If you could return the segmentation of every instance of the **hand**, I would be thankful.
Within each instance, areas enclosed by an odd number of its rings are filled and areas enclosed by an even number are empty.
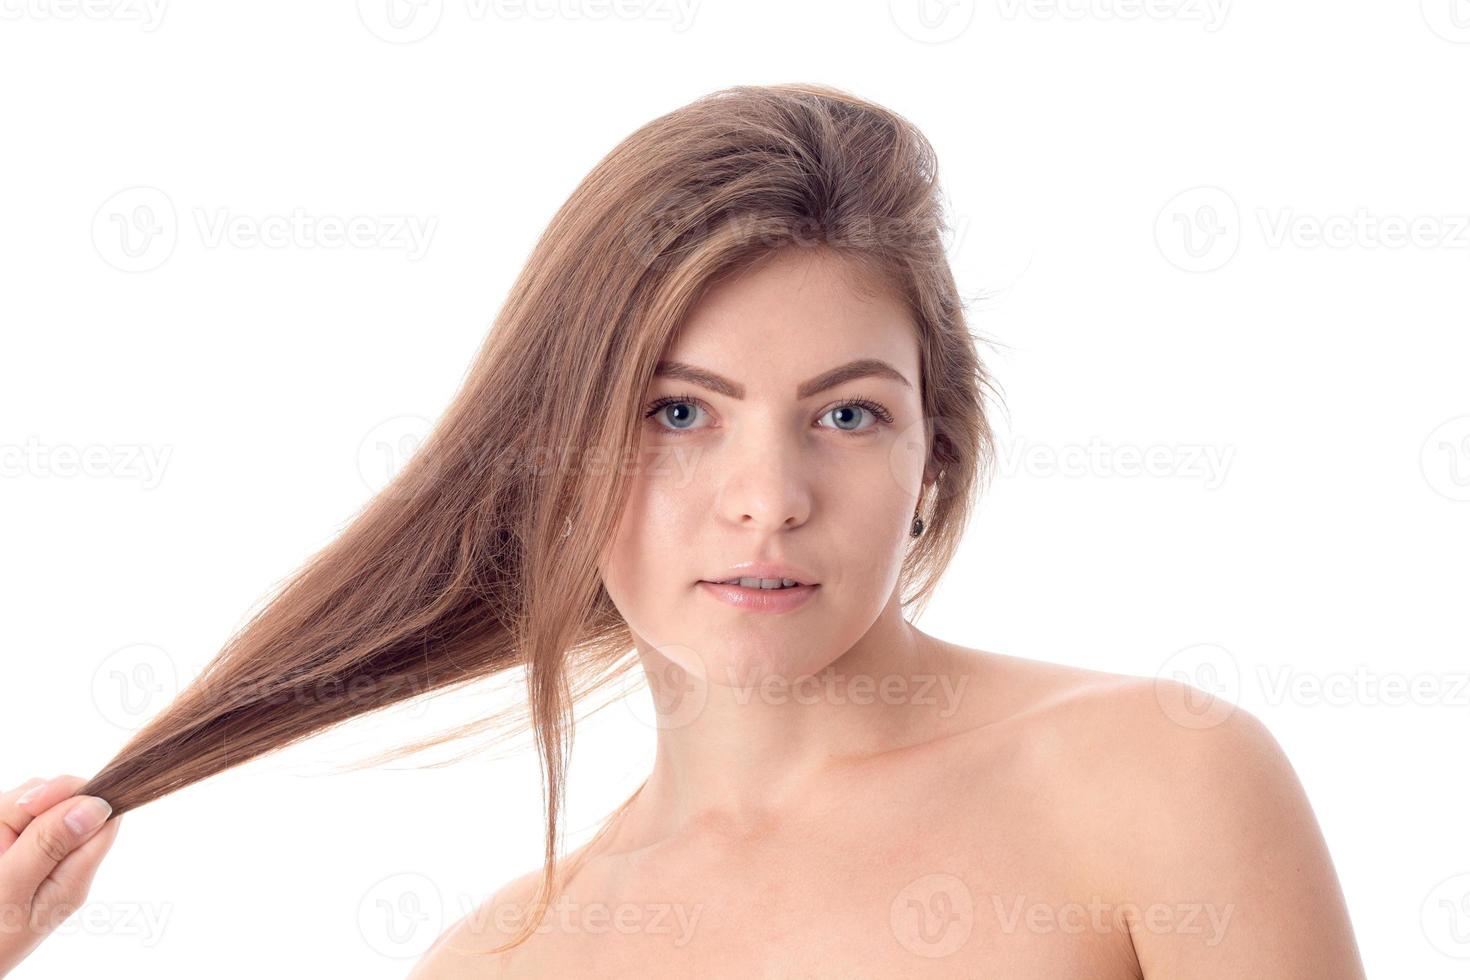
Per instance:
[[[94,797],[72,796],[87,781],[65,774],[49,780],[33,779],[0,795],[0,978],[9,972],[48,935],[78,909],[87,896],[95,871],[116,837],[122,817],[107,819],[110,808],[103,803],[91,825],[80,831],[67,823],[68,816],[81,817],[101,801]]]

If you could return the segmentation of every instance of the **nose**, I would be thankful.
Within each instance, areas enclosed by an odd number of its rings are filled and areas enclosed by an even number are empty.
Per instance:
[[[800,446],[773,433],[771,429],[763,427],[757,432],[750,432],[751,444],[727,453],[721,463],[726,467],[720,487],[716,511],[720,518],[739,528],[775,532],[799,527],[809,519],[811,505],[809,462]]]

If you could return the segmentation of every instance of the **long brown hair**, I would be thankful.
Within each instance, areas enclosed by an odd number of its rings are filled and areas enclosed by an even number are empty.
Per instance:
[[[631,635],[601,584],[597,560],[616,527],[629,486],[626,461],[638,456],[640,405],[657,359],[708,286],[784,248],[821,246],[851,261],[857,287],[895,289],[918,324],[928,470],[937,480],[920,501],[925,528],[904,558],[899,587],[902,606],[921,611],[955,551],[994,453],[983,393],[992,390],[945,254],[946,223],[933,148],[913,124],[891,111],[826,85],[738,85],[709,94],[643,125],[602,158],[556,213],[526,263],[449,408],[396,477],[272,595],[177,698],[145,725],[79,793],[106,798],[116,815],[372,710],[519,668],[524,671],[527,699],[484,720],[379,756],[394,759],[468,734],[533,732],[541,765],[547,831],[538,907],[553,895],[574,702],[619,683],[634,666]],[[523,942],[540,916],[514,939]]]

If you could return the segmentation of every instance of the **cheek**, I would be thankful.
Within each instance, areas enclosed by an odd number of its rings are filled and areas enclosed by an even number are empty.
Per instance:
[[[921,476],[916,466],[911,474],[906,464],[900,462],[906,455],[879,450],[853,462],[838,478],[830,481],[833,489],[827,494],[832,506],[838,507],[844,521],[865,534],[876,535],[875,540],[891,540],[893,529],[905,527],[914,510]]]
[[[604,586],[627,619],[639,609],[655,613],[651,605],[658,595],[668,595],[683,579],[697,577],[690,562],[689,546],[702,510],[691,502],[692,488],[679,479],[676,472],[666,472],[675,464],[658,461],[655,454],[644,454],[648,464],[631,477],[629,495],[613,538],[604,551],[601,566]]]
[[[865,592],[886,593],[895,581],[909,539],[908,532],[912,516],[913,502],[892,486],[886,489],[875,482],[867,495],[854,494],[845,503],[840,500],[834,504],[841,513],[841,531],[829,537],[841,554],[834,555],[846,578],[853,583],[863,583]]]

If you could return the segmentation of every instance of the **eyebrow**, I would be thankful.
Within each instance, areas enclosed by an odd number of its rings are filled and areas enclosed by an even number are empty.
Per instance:
[[[868,377],[880,377],[898,381],[907,387],[912,387],[908,379],[888,362],[873,358],[854,360],[818,375],[798,385],[796,397],[801,400],[852,380]],[[655,367],[654,376],[675,379],[698,385],[737,400],[743,399],[745,395],[744,386],[713,372],[678,361],[660,360]]]

